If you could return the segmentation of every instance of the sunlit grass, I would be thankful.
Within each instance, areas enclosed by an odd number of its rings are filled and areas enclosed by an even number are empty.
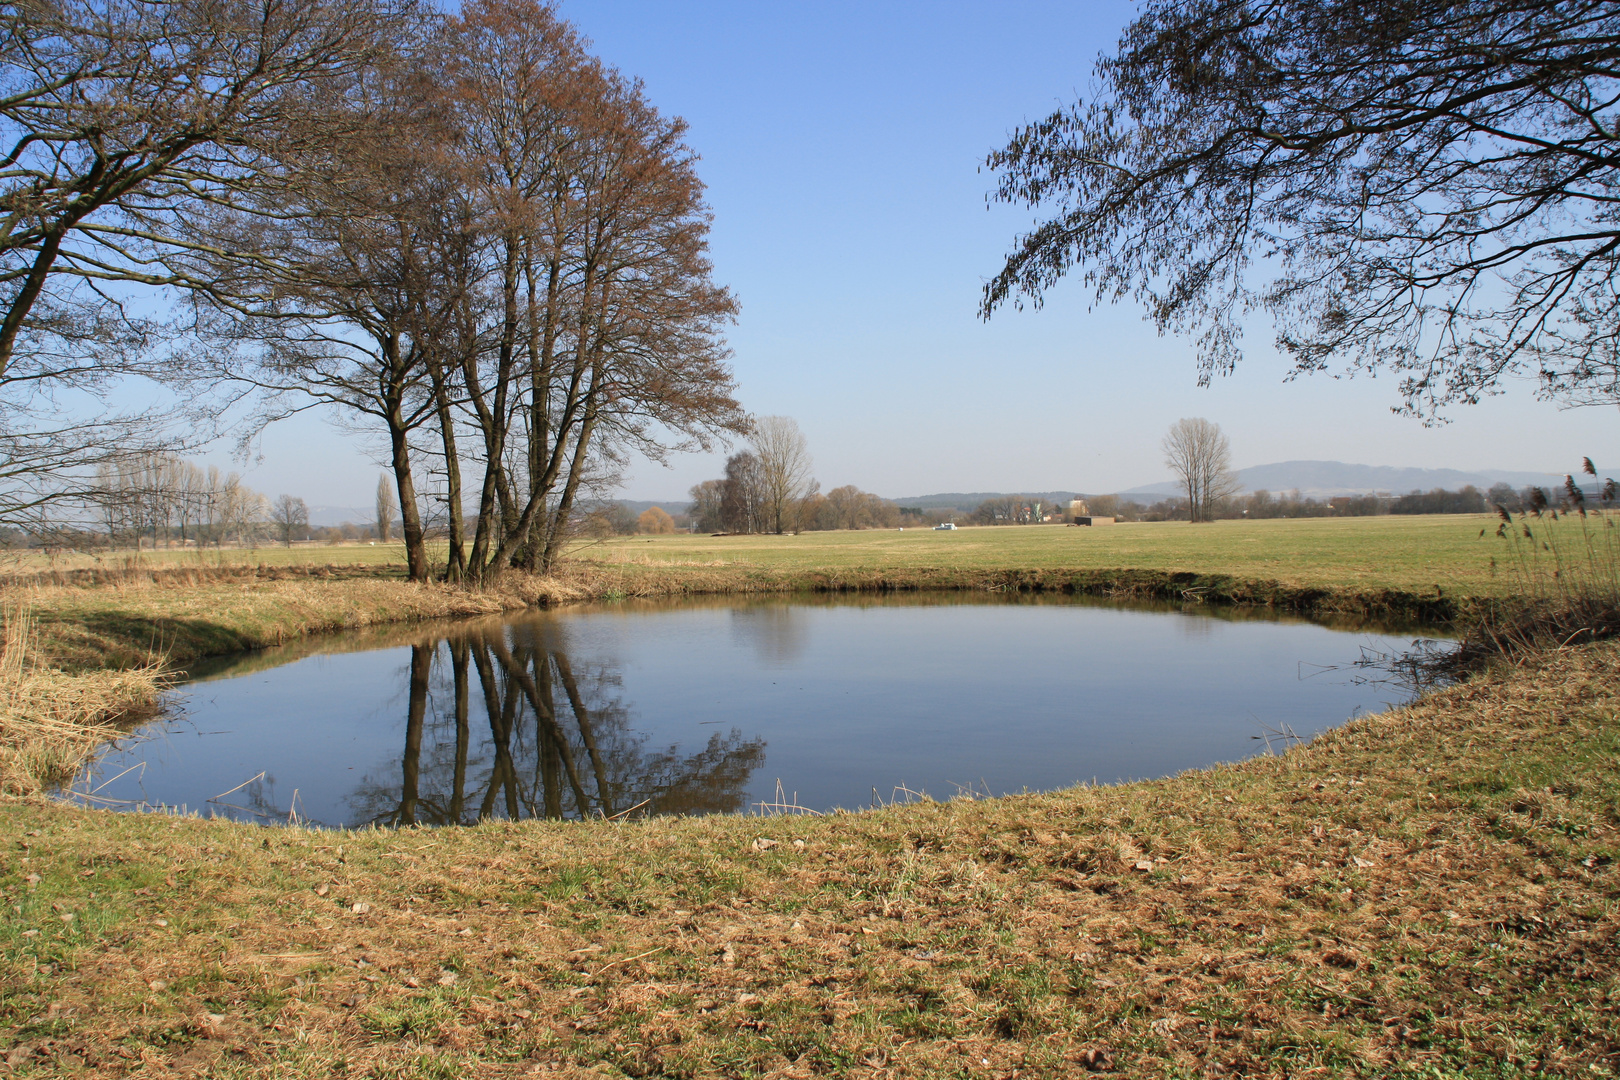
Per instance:
[[[93,549],[15,549],[0,553],[0,574],[33,574],[93,570],[110,572],[136,569],[203,568],[255,566],[278,567],[320,565],[404,566],[406,559],[404,547],[399,542],[375,543],[363,541],[337,544],[262,545],[257,547],[181,547]],[[430,555],[443,561],[446,544],[429,544]]]
[[[1277,581],[1292,586],[1395,589],[1432,593],[1435,588],[1478,595],[1497,594],[1510,587],[1505,573],[1493,563],[1509,557],[1505,544],[1493,534],[1496,520],[1485,515],[1437,515],[1179,523],[1128,523],[1105,527],[1025,526],[963,528],[950,533],[926,529],[815,532],[792,536],[691,536],[627,537],[578,547],[577,556],[631,569],[644,565],[752,566],[772,570],[947,568],[951,569],[1100,569],[1173,570]]]

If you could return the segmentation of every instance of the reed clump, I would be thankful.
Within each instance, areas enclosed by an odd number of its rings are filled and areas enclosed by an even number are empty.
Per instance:
[[[1513,584],[1510,596],[1480,608],[1457,651],[1441,661],[1456,675],[1502,660],[1517,662],[1538,651],[1571,647],[1620,635],[1620,490],[1613,479],[1605,479],[1593,497],[1569,474],[1561,492],[1553,493],[1532,487],[1516,514],[1498,504],[1496,534],[1507,547],[1503,562]],[[1585,458],[1581,472],[1595,480],[1598,473],[1590,458]]]
[[[27,605],[20,603],[4,612],[0,650],[0,795],[33,795],[72,776],[97,749],[122,731],[121,725],[153,711],[166,681],[161,665],[150,665],[132,669],[67,673],[39,662],[37,626]]]

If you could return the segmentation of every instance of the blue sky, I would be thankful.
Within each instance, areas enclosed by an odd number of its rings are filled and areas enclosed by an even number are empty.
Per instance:
[[[1247,363],[1234,375],[1199,389],[1190,343],[1158,336],[1133,305],[1088,310],[1089,295],[1076,284],[1058,288],[1040,312],[1003,311],[987,324],[975,317],[979,290],[1031,213],[984,203],[992,179],[978,164],[1019,122],[1043,116],[1085,90],[1097,51],[1113,46],[1133,4],[1004,0],[993,5],[944,2],[562,0],[561,7],[607,62],[644,81],[651,101],[688,121],[715,217],[712,244],[717,278],[737,291],[743,313],[730,335],[742,402],[752,413],[792,415],[806,432],[823,488],[851,483],[892,498],[940,491],[1073,489],[1099,493],[1167,479],[1158,444],[1166,427],[1182,416],[1205,416],[1227,430],[1238,467],[1292,459],[1332,459],[1378,465],[1569,472],[1587,454],[1609,470],[1620,468],[1620,413],[1613,409],[1564,411],[1534,400],[1526,383],[1433,429],[1391,414],[1396,380],[1311,378],[1289,383],[1266,322],[1252,328]],[[273,496],[286,491],[317,505],[368,506],[379,472],[360,441],[308,416],[267,433],[249,483]],[[692,484],[720,474],[724,455],[688,455],[664,467],[639,462],[622,493],[631,498],[678,499]]]

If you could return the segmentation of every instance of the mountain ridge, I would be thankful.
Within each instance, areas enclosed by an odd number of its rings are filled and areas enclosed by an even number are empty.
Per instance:
[[[1323,460],[1297,460],[1253,466],[1236,471],[1242,490],[1282,492],[1298,490],[1302,496],[1323,497],[1385,493],[1397,495],[1440,488],[1455,490],[1471,485],[1483,490],[1499,482],[1518,488],[1530,485],[1548,486],[1561,482],[1563,473],[1489,469],[1465,470],[1412,467],[1374,466]],[[1118,491],[1121,496],[1162,496],[1179,493],[1180,485],[1174,480]]]

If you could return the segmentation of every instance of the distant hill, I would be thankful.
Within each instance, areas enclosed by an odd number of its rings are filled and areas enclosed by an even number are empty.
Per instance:
[[[945,493],[893,499],[892,502],[901,507],[925,510],[938,509],[952,509],[971,511],[987,500],[1017,495],[1038,499],[1052,504],[1066,504],[1071,499],[1079,497],[1079,493],[1069,491],[1043,492],[1010,492]]]
[[[370,525],[376,521],[376,511],[374,507],[362,508],[320,505],[309,507],[310,525],[316,527],[337,526],[345,524]]]
[[[1484,490],[1500,482],[1519,488],[1530,485],[1549,487],[1562,483],[1563,474],[1499,470],[1470,471],[1362,465],[1331,461],[1291,461],[1255,466],[1237,471],[1239,482],[1248,491],[1290,492],[1297,489],[1301,495],[1318,498],[1375,493],[1404,494],[1414,490],[1427,491],[1438,487],[1454,491],[1468,485]],[[1181,491],[1178,484],[1172,480],[1118,492],[1121,496],[1158,499]]]
[[[655,506],[673,515],[686,512],[692,504],[689,500],[641,500],[619,499],[617,502],[635,514],[639,514]]]

